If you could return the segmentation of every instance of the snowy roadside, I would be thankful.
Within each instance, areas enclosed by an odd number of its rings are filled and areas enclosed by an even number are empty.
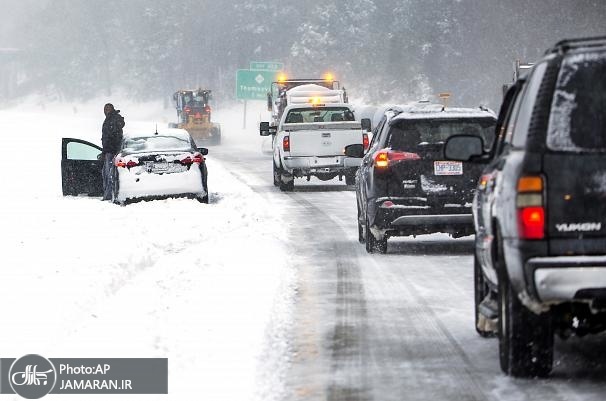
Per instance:
[[[41,112],[0,111],[0,143],[6,165],[13,166],[3,177],[3,194],[0,206],[3,251],[0,255],[0,295],[3,305],[3,318],[11,328],[0,333],[0,353],[5,357],[18,357],[32,352],[48,357],[167,357],[169,361],[169,396],[157,396],[162,400],[188,398],[238,400],[253,399],[255,393],[279,394],[281,383],[270,378],[284,367],[285,339],[293,293],[294,273],[289,267],[281,217],[267,211],[265,200],[232,176],[222,164],[212,158],[212,148],[208,160],[211,204],[203,205],[191,200],[170,200],[138,203],[123,208],[84,197],[62,197],[60,193],[60,137],[65,136],[97,139],[99,119],[70,115],[67,109]]]

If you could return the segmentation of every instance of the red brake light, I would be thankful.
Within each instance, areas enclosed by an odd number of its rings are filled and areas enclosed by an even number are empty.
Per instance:
[[[195,153],[193,159],[193,163],[198,163],[200,164],[204,162],[204,158],[202,154],[198,153]]]
[[[406,161],[419,160],[421,159],[419,155],[415,153],[398,151],[384,149],[374,154],[375,168],[383,169],[389,167],[392,163],[402,161]]]
[[[545,209],[543,199],[544,181],[543,176],[523,176],[518,179],[516,202],[518,209],[518,223],[519,235],[521,239],[544,239],[545,233]]]
[[[534,206],[532,207],[526,207],[518,210],[519,233],[521,238],[526,239],[544,239],[545,213],[543,206]]]
[[[290,140],[289,136],[284,136],[283,141],[283,150],[286,152],[290,152]]]
[[[191,108],[188,106],[187,105],[184,109],[184,112],[188,114],[191,112]]]
[[[181,164],[186,165],[190,165],[195,161],[189,156],[188,156],[181,160]]]
[[[210,106],[205,106],[204,111],[206,113],[210,113],[211,111],[211,110]]]
[[[364,133],[363,133],[363,144],[364,150],[368,150],[369,146],[369,139],[368,134]]]
[[[120,158],[116,158],[114,164],[116,167],[125,168],[130,168],[138,166],[139,164],[138,162],[134,160],[130,160],[126,161],[125,160]]]

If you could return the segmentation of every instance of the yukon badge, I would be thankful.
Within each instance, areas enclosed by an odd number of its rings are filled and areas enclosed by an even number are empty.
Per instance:
[[[558,232],[582,232],[601,231],[601,222],[586,222],[584,223],[568,223],[556,224],[556,228]]]

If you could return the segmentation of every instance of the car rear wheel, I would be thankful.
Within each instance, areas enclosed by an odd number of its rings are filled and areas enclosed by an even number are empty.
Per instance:
[[[375,253],[377,252],[382,254],[386,253],[387,249],[387,237],[384,237],[380,240],[375,237],[370,230],[370,224],[367,216],[365,225],[366,237],[365,248],[368,253]]]
[[[554,338],[551,318],[548,312],[537,315],[524,306],[512,288],[506,273],[503,255],[500,249],[498,253],[499,289],[499,347],[500,365],[503,372],[514,377],[545,377],[551,372],[553,361],[553,346]]]
[[[355,174],[345,174],[345,179],[346,185],[350,186],[355,185]]]

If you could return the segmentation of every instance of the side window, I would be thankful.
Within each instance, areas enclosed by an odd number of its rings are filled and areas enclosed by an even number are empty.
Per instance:
[[[67,145],[67,160],[80,160],[93,161],[98,160],[98,155],[102,152],[97,148],[83,143],[77,142],[69,142]]]
[[[524,94],[526,91],[526,86],[518,93],[508,118],[508,120],[504,126],[505,127],[503,139],[502,140],[503,144],[509,144],[512,142],[513,134],[517,119],[524,96]]]
[[[530,78],[523,95],[522,100],[513,130],[513,147],[523,147],[525,146],[529,128],[537,96],[548,64],[544,62],[535,67]]]
[[[382,131],[388,117],[384,116],[383,117],[373,132],[373,136],[370,144],[369,149],[371,149],[377,145],[380,135],[381,131]]]

